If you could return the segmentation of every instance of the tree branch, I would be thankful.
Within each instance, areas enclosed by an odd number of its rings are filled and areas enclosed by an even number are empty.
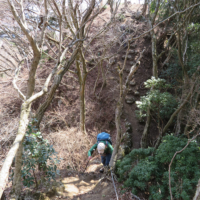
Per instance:
[[[18,67],[15,71],[15,76],[12,82],[15,89],[18,93],[20,97],[24,100],[26,100],[26,96],[22,93],[16,84],[17,79],[21,68],[21,64],[24,60],[25,59],[21,60],[21,62],[20,62]]]

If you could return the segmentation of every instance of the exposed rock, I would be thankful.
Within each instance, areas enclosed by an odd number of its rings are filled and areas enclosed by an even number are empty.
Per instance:
[[[131,123],[127,122],[125,123],[126,131],[122,136],[122,140],[120,141],[124,144],[120,145],[120,150],[118,155],[119,159],[123,157],[127,154],[130,153],[132,146],[132,128]]]
[[[123,145],[120,145],[117,156],[117,160],[121,160],[125,155],[125,150]]]
[[[130,87],[127,92],[129,94],[133,94],[134,92]]]
[[[130,81],[129,85],[134,86],[136,85],[136,82],[134,81]]]
[[[132,146],[131,134],[129,132],[125,132],[122,136],[122,141],[126,148],[125,150],[125,154],[129,153]]]
[[[130,153],[130,147],[129,149],[128,145],[123,144],[121,145],[120,145],[117,157],[118,160],[119,158],[119,160],[123,158],[126,154]]]
[[[129,134],[130,133],[132,132],[132,128],[131,123],[127,122],[125,123],[126,129],[126,130]]]
[[[125,100],[127,104],[133,104],[135,102],[135,98],[133,97],[126,97]]]
[[[139,96],[140,94],[137,90],[136,92],[135,90],[134,95]]]

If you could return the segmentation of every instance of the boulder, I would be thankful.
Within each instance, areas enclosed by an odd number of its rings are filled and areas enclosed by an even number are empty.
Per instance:
[[[133,94],[134,92],[130,87],[127,92],[129,94]]]
[[[127,122],[125,123],[126,131],[126,132],[131,133],[132,132],[132,128],[131,123]]]
[[[136,85],[136,82],[134,81],[130,81],[129,85],[134,86]]]
[[[135,90],[134,95],[139,96],[140,94],[137,90],[136,92]]]
[[[133,104],[135,102],[135,98],[133,97],[126,97],[125,100],[127,104]]]

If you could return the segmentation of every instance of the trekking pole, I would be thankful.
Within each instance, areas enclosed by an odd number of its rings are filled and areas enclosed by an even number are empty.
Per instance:
[[[88,165],[90,160],[88,160],[85,168],[83,172],[81,173],[84,173],[87,168]]]
[[[90,161],[97,157],[99,155],[97,155],[95,156],[89,160],[88,160],[85,168],[83,172],[81,173],[84,173],[87,168],[88,165]]]

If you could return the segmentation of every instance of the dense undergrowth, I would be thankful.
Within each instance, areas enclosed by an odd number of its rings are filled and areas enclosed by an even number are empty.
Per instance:
[[[169,165],[176,151],[179,151],[184,148],[188,141],[186,138],[176,137],[172,135],[168,135],[163,138],[163,141],[157,150],[156,149],[154,153],[154,148],[140,149],[135,149],[131,151],[131,153],[124,157],[123,161],[118,161],[117,168],[117,173],[119,177],[119,181],[124,183],[124,189],[131,189],[134,194],[145,192],[149,195],[149,200],[157,200],[170,199],[169,186]],[[199,169],[200,165],[199,161],[200,151],[199,146],[196,141],[192,141],[186,149],[175,157],[171,166],[171,171],[170,175],[171,179],[171,188],[174,199],[178,199],[189,200],[193,197],[200,174]]]

